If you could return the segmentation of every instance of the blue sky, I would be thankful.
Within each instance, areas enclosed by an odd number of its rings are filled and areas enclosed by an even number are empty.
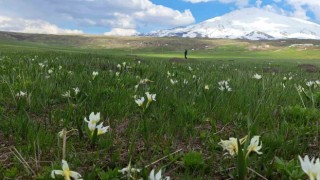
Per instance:
[[[0,31],[10,31],[32,33],[65,34],[94,34],[117,35],[132,35],[141,32],[145,33],[154,30],[172,28],[178,26],[184,26],[200,22],[241,8],[254,7],[260,8],[280,14],[304,19],[319,23],[320,21],[320,0],[27,0],[0,0]]]

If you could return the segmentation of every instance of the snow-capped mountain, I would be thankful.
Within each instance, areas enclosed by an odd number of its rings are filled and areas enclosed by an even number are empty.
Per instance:
[[[266,39],[270,40],[275,39],[286,39],[290,38],[303,39],[320,39],[320,25],[312,22],[296,18],[281,15],[258,8],[245,8],[243,9],[234,11],[225,15],[207,20],[197,24],[184,27],[178,27],[173,29],[156,31],[146,34],[148,36],[164,37],[166,36],[173,37],[171,36],[188,37],[192,38],[196,37],[219,38],[242,39],[258,40],[262,39]]]

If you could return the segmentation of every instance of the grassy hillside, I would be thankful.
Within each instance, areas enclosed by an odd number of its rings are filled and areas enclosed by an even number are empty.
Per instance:
[[[33,35],[2,33],[0,43],[0,179],[50,179],[52,175],[62,169],[61,164],[62,158],[68,162],[70,169],[81,174],[84,179],[147,179],[152,169],[162,170],[164,176],[169,176],[173,179],[245,179],[288,179],[306,179],[299,162],[298,156],[308,155],[312,157],[319,156],[319,125],[320,114],[319,47],[288,47],[294,43],[319,43],[315,41],[277,41],[251,42],[235,40],[182,39],[178,38],[69,36]],[[230,137],[239,138],[246,137],[246,143],[240,144],[227,141]],[[180,59],[185,47],[189,49],[189,60]],[[140,169],[139,173],[133,170],[129,174],[121,171],[126,167]],[[89,116],[92,112],[100,112],[100,118]],[[250,139],[260,137],[257,144],[250,143]],[[147,45],[139,47],[138,43],[143,41]],[[151,99],[148,93],[155,94]]]
[[[47,35],[0,32],[0,44],[2,48],[8,47],[8,51],[13,48],[32,49],[37,49],[43,51],[57,50],[66,51],[72,51],[89,52],[101,54],[130,55],[136,55],[140,57],[167,59],[174,58],[181,58],[185,49],[189,49],[189,57],[195,59],[253,59],[282,59],[287,60],[320,59],[320,41],[314,40],[288,40],[266,41],[252,41],[238,40],[216,39],[200,39],[178,38],[172,37],[168,38],[140,37],[119,37],[84,35],[75,36],[65,35]],[[313,46],[305,46],[289,47],[294,44],[312,44]]]

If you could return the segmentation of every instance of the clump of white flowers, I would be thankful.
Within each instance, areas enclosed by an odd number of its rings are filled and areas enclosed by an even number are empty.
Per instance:
[[[314,81],[310,81],[306,82],[306,86],[308,86],[310,88],[315,88],[320,87],[320,81],[318,80]]]
[[[232,90],[230,86],[229,85],[229,80],[225,80],[218,82],[219,88],[220,91],[224,91],[231,92]]]
[[[60,95],[63,95],[61,96],[67,98],[71,98],[72,97],[71,92],[72,91],[68,90]],[[80,92],[80,90],[77,86],[76,88],[72,88],[73,92],[74,92],[74,96],[77,96]]]
[[[107,132],[108,132],[109,126],[105,126],[104,128],[103,123],[102,121],[99,125],[97,125],[100,121],[100,112],[96,113],[96,115],[93,111],[89,116],[89,121],[85,116],[84,120],[87,124],[88,122],[88,129],[90,130],[91,134],[92,137],[95,131],[96,129],[97,131],[97,135],[101,135]]]
[[[238,147],[237,138],[230,137],[229,140],[221,140],[218,144],[225,150],[227,150],[230,155],[233,156],[237,155],[240,148]],[[255,152],[260,155],[263,153],[260,151],[262,147],[262,143],[263,142],[259,141],[260,136],[254,136],[250,141],[250,143],[248,147],[245,149],[247,150],[246,157],[247,158],[251,152]],[[245,136],[245,137],[239,140],[241,146],[247,140],[247,136]]]
[[[144,107],[145,98],[143,97],[137,97],[135,94],[134,98],[136,103],[140,108],[141,106],[143,110],[147,109],[151,103],[151,102],[156,101],[156,94],[151,94],[148,92],[146,92],[147,102],[145,106]]]
[[[20,98],[25,97],[27,96],[27,92],[19,91],[16,95],[16,97]]]

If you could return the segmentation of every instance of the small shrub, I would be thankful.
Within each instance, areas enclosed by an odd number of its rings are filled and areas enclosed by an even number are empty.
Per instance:
[[[192,151],[194,152],[190,152],[186,154],[185,155],[183,159],[184,164],[187,169],[192,170],[199,170],[203,168],[204,166],[204,159],[202,154],[198,152]]]

